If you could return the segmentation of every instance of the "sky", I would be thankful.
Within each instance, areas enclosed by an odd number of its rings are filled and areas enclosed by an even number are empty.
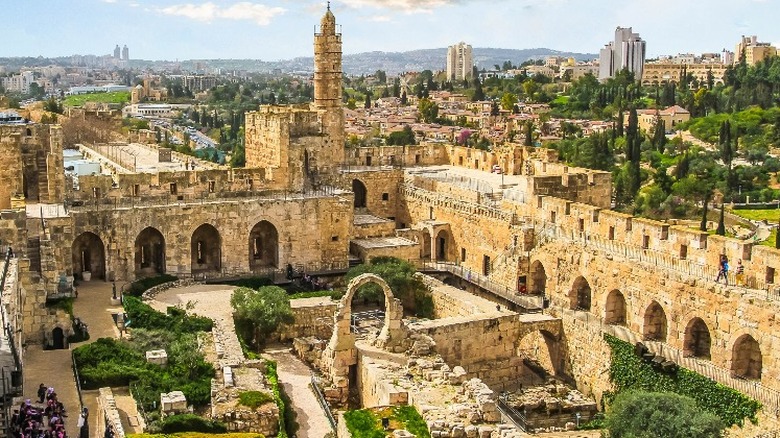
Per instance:
[[[616,26],[631,27],[647,42],[647,58],[680,53],[717,52],[725,48],[733,51],[741,35],[758,35],[760,41],[780,44],[780,26],[776,25],[780,10],[780,0],[334,0],[331,7],[342,29],[345,54],[373,51],[402,51],[445,47],[463,40],[475,47],[518,49],[543,47],[563,51],[595,53],[613,38]],[[325,10],[326,2],[314,0],[20,0],[0,0],[0,10],[5,11],[0,56],[65,56],[73,54],[110,54],[116,44],[129,46],[130,59],[164,60],[248,58],[272,61],[312,55],[312,34]]]

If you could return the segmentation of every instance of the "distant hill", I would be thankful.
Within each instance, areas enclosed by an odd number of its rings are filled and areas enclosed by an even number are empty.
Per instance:
[[[428,70],[437,71],[446,69],[446,48],[439,48],[400,52],[369,52],[345,55],[343,61],[344,72],[351,75],[372,74],[378,70],[383,70],[392,75],[404,72]],[[210,59],[175,61],[166,61],[130,60],[128,66],[132,68],[151,68],[161,70],[175,71],[180,69],[184,71],[193,71],[197,68],[218,68],[229,71],[240,70],[251,72],[270,72],[274,71],[308,73],[313,72],[313,57],[300,57],[295,59],[276,61],[266,61],[251,59]],[[541,59],[551,56],[572,57],[579,61],[595,59],[598,55],[592,54],[559,51],[545,48],[526,49],[473,48],[474,63],[480,68],[491,69],[497,64],[501,65],[506,61],[511,61],[515,66],[530,59]],[[13,58],[0,58],[0,66],[5,66],[9,72],[25,67],[54,65],[71,66],[74,58],[68,57],[49,58],[39,57],[17,57]]]
[[[344,72],[348,74],[370,74],[378,70],[383,70],[392,75],[403,72],[428,70],[437,71],[446,69],[446,48],[439,48],[400,52],[369,52],[345,55],[343,61]],[[565,52],[545,48],[523,49],[473,48],[474,63],[480,68],[491,69],[497,64],[501,65],[506,61],[511,61],[515,66],[530,59],[541,59],[551,56],[572,57],[579,61],[591,60],[599,56],[595,54]],[[307,71],[312,69],[313,57],[303,57],[275,63],[282,71]]]

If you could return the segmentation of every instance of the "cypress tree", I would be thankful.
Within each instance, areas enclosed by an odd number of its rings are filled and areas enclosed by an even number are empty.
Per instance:
[[[721,205],[719,221],[718,226],[716,232],[716,234],[721,236],[725,236],[725,205],[723,202]]]

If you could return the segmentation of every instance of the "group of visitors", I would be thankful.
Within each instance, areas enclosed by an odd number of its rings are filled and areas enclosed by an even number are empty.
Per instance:
[[[327,283],[321,282],[317,277],[308,275],[309,274],[304,274],[301,279],[302,286],[307,289],[311,291],[315,291],[330,290]]]
[[[727,256],[725,254],[721,254],[719,261],[719,265],[718,272],[715,282],[719,282],[723,278],[724,284],[728,286],[728,275],[730,268]],[[742,263],[742,260],[738,260],[737,266],[735,270],[735,278],[736,286],[744,286],[744,267]]]
[[[58,399],[54,387],[48,387],[41,383],[37,392],[38,399],[36,405],[28,398],[20,404],[19,408],[14,410],[11,420],[12,436],[16,438],[67,438],[64,419],[68,416],[64,406]],[[88,412],[85,407],[79,416],[78,423],[80,431],[80,438],[85,438],[89,436],[87,420]]]

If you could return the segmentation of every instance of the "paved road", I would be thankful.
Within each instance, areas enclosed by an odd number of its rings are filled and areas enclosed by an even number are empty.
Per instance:
[[[299,425],[299,429],[297,433],[297,438],[322,438],[332,430],[323,410],[309,385],[311,378],[311,371],[305,364],[292,353],[290,347],[280,346],[268,346],[263,355],[266,358],[276,361],[278,365],[277,369],[279,380],[287,394],[290,398],[297,416],[296,420]]]

